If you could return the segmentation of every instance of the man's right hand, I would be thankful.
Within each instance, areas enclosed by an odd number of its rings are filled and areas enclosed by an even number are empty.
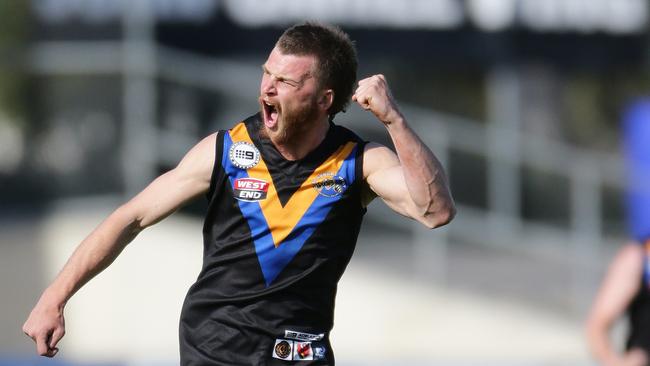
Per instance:
[[[63,306],[53,306],[45,303],[42,297],[30,314],[23,326],[23,332],[28,336],[33,339],[36,344],[37,353],[42,356],[53,357],[57,354],[59,350],[56,346],[65,333],[65,325],[63,313]]]

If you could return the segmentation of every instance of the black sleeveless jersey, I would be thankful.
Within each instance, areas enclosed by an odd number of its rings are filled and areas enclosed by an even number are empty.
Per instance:
[[[296,161],[285,160],[268,139],[260,136],[262,124],[258,113],[227,131],[220,131],[217,136],[215,165],[208,197],[209,205],[204,226],[204,257],[202,269],[195,284],[191,286],[184,303],[180,323],[181,365],[335,365],[329,339],[329,333],[333,326],[334,301],[338,282],[352,255],[365,211],[361,202],[363,141],[350,131],[332,123],[324,141],[303,159]]]
[[[650,355],[650,241],[647,241],[644,250],[644,259],[643,274],[640,279],[641,285],[639,291],[631,303],[628,309],[629,325],[629,332],[626,344],[626,349],[640,348]]]

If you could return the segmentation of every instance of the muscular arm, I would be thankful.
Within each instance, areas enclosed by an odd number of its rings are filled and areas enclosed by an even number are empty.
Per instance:
[[[444,171],[440,163],[431,151],[410,127],[398,108],[391,95],[383,75],[376,75],[359,82],[359,86],[352,98],[364,108],[371,111],[385,126],[395,146],[396,154],[386,147],[372,143],[367,146],[364,153],[364,177],[373,194],[367,195],[367,202],[375,195],[379,196],[396,212],[419,221],[429,228],[439,227],[449,222],[455,214],[455,209]]]
[[[645,356],[638,350],[626,354],[622,354],[616,351],[610,340],[609,333],[615,321],[621,317],[634,298],[639,289],[643,266],[643,248],[640,244],[631,243],[624,246],[612,261],[593,304],[586,325],[586,333],[588,345],[593,356],[601,365],[609,366],[630,365],[645,365]]]
[[[64,336],[64,323],[63,312],[66,302],[87,282],[111,264],[128,243],[132,241],[143,229],[160,221],[175,211],[185,203],[208,190],[215,157],[216,133],[204,139],[188,152],[176,168],[160,176],[135,197],[117,209],[102,222],[96,229],[81,242],[50,286],[44,292],[23,326],[23,331],[36,342],[37,351],[40,355],[52,357],[57,353],[56,343]]]

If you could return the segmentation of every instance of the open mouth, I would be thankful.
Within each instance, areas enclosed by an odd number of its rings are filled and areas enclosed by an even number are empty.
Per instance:
[[[269,128],[274,128],[277,124],[278,114],[278,110],[276,106],[266,101],[262,100],[261,102],[263,109],[264,121],[265,125]]]

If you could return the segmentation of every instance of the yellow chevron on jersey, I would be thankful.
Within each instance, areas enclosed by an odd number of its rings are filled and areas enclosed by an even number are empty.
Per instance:
[[[248,177],[270,182],[266,199],[259,201],[260,208],[264,216],[273,239],[274,246],[278,247],[289,235],[319,195],[318,190],[313,187],[318,177],[329,173],[333,175],[338,172],[357,144],[353,142],[348,142],[337,149],[325,162],[315,169],[292,196],[284,207],[278,198],[276,189],[264,159],[260,159],[258,163],[247,170]],[[244,123],[239,123],[230,132],[230,136],[234,144],[241,141],[253,144]]]
[[[222,166],[230,184],[238,206],[243,218],[247,223],[263,275],[268,287],[298,253],[314,232],[325,220],[331,209],[339,202],[356,180],[356,159],[358,142],[345,141],[340,144],[332,154],[316,167],[289,198],[283,207],[278,194],[278,189],[268,168],[269,161],[265,161],[265,156],[257,151],[246,124],[241,123],[224,134],[222,151],[226,152],[233,148],[233,157],[226,153],[222,154]],[[242,199],[236,194],[249,194],[257,194],[256,199]],[[245,189],[250,188],[252,192],[236,192],[241,188]],[[262,155],[258,160],[256,154]]]

